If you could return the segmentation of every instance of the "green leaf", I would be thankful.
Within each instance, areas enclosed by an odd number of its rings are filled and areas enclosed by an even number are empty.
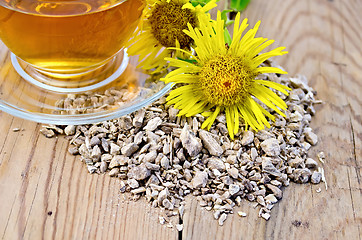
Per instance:
[[[192,59],[184,59],[177,57],[178,60],[180,60],[190,63],[195,64],[198,62],[196,60]]]
[[[191,1],[190,1],[193,6],[196,7],[198,5],[204,6],[207,2],[206,3],[207,0],[206,1],[200,0],[193,0]]]
[[[195,7],[198,5],[204,6],[205,5],[212,0],[190,0],[190,3]],[[215,1],[217,2],[220,0]]]
[[[225,11],[224,9],[221,13],[221,19],[225,21],[225,24],[227,22],[228,18],[227,13],[231,12],[234,10],[227,9]]]
[[[228,30],[228,29],[225,28],[224,31],[224,35],[225,43],[227,43],[230,47],[232,40],[232,39]]]
[[[250,0],[230,0],[230,4],[229,8],[235,11],[240,11],[244,10],[247,6],[249,4]]]
[[[230,20],[227,15],[227,13],[232,12],[233,12],[233,10],[227,9],[225,11],[224,9],[221,13],[221,19],[224,20],[225,25],[226,27],[232,24],[233,24],[234,20]]]

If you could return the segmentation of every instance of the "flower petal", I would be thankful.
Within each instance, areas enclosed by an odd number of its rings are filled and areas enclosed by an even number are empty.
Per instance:
[[[259,67],[258,70],[261,73],[274,73],[283,74],[287,74],[287,72],[282,70],[282,69],[274,67]]]
[[[215,110],[210,117],[207,118],[203,123],[201,127],[202,128],[206,128],[206,126],[209,131],[216,118],[220,112],[221,108],[220,106],[216,106]]]
[[[284,90],[291,90],[291,88],[287,87],[284,85],[277,83],[269,81],[263,80],[255,80],[255,82],[277,90],[285,94],[285,95],[289,95],[290,94],[286,91]],[[260,69],[259,67],[258,69]]]

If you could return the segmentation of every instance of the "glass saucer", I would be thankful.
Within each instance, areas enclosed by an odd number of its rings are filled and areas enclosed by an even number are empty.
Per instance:
[[[154,82],[149,75],[143,73],[135,67],[137,59],[131,57],[129,66],[121,65],[111,81],[104,82],[95,88],[81,88],[76,91],[70,91],[66,93],[57,91],[57,89],[46,89],[33,84],[29,79],[25,80],[26,76],[22,74],[24,78],[19,75],[12,63],[12,57],[16,67],[17,60],[0,40],[0,110],[8,113],[14,116],[33,121],[47,124],[64,125],[77,125],[94,123],[117,118],[135,111],[150,104],[161,97],[172,88],[172,84],[165,84],[157,79]]]

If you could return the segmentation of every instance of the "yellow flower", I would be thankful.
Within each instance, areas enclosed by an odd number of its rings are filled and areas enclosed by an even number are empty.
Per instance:
[[[147,5],[144,12],[139,29],[129,43],[128,54],[133,55],[139,55],[140,63],[140,67],[147,70],[157,68],[155,72],[161,71],[166,64],[165,57],[170,57],[176,54],[183,54],[180,52],[174,53],[176,51],[168,48],[176,47],[182,49],[189,50],[192,43],[192,39],[182,31],[187,29],[187,24],[189,24],[193,27],[199,27],[198,17],[216,6],[215,0],[213,0],[204,6],[203,7],[199,5],[195,7],[187,0],[147,0]]]
[[[284,47],[279,47],[268,52],[259,53],[275,41],[264,38],[255,38],[260,22],[242,36],[243,31],[248,27],[247,19],[244,19],[240,26],[240,14],[238,13],[235,20],[231,45],[226,44],[224,36],[224,22],[221,18],[219,11],[216,21],[211,21],[209,17],[199,17],[200,27],[195,28],[190,25],[184,32],[194,40],[196,56],[189,54],[194,62],[168,58],[166,60],[170,61],[169,65],[178,68],[170,73],[160,80],[182,85],[171,91],[167,99],[167,104],[175,104],[175,108],[180,109],[179,116],[185,115],[187,117],[202,113],[207,118],[203,123],[201,128],[210,128],[220,112],[225,112],[226,121],[229,134],[232,139],[239,129],[239,118],[244,120],[246,130],[249,126],[257,131],[270,126],[265,116],[274,121],[274,117],[254,99],[258,99],[267,106],[282,116],[286,115],[280,110],[285,110],[287,106],[283,100],[269,88],[272,88],[288,95],[288,87],[274,82],[256,79],[259,74],[266,73],[272,73],[287,74],[283,70],[273,67],[260,67],[261,63],[271,57],[287,53]]]

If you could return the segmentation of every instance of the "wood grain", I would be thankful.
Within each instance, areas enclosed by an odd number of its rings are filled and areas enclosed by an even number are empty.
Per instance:
[[[1,191],[0,218],[0,239],[146,239],[150,236],[154,236],[160,239],[176,239],[178,233],[158,224],[159,210],[153,209],[143,201],[134,202],[125,200],[126,196],[119,194],[119,182],[105,175],[90,175],[84,166],[79,160],[67,153],[68,141],[63,138],[46,139],[43,135],[39,134],[40,125],[12,117],[1,112],[1,123],[0,131],[3,133],[0,138],[1,153],[0,158],[0,187]],[[15,126],[26,130],[17,132],[11,131]]]
[[[317,107],[317,114],[312,120],[312,126],[319,137],[319,144],[311,150],[310,157],[316,157],[317,151],[324,151],[328,157],[324,166],[329,187],[328,192],[323,189],[321,193],[316,193],[317,186],[292,184],[285,190],[283,200],[273,208],[271,219],[266,223],[257,218],[257,212],[246,202],[240,207],[244,212],[249,212],[249,218],[240,219],[235,213],[232,219],[227,220],[223,228],[219,228],[208,212],[201,209],[193,199],[189,199],[190,210],[186,211],[185,222],[184,239],[361,239],[362,205],[361,172],[362,141],[362,100],[361,96],[362,90],[361,69],[362,65],[361,44],[361,26],[362,22],[358,15],[362,10],[362,1],[294,1],[252,1],[247,10],[243,13],[243,17],[248,17],[252,25],[258,20],[263,21],[258,35],[268,37],[276,40],[277,45],[286,46],[290,54],[276,59],[291,75],[301,73],[307,76],[311,84],[318,92],[318,98],[325,102],[322,106]]]
[[[105,175],[90,175],[83,164],[76,158],[67,153],[68,142],[63,137],[48,139],[38,133],[41,125],[10,116],[0,111],[0,239],[180,239],[362,239],[362,209],[361,167],[362,149],[362,82],[361,78],[362,60],[361,40],[362,20],[359,15],[362,11],[362,2],[358,0],[345,1],[341,0],[253,0],[242,16],[247,17],[252,25],[261,19],[262,23],[258,35],[277,40],[275,45],[286,46],[290,54],[275,59],[292,75],[299,73],[307,76],[311,84],[318,92],[318,98],[325,102],[317,108],[317,114],[312,120],[312,126],[319,137],[319,144],[310,151],[310,157],[315,157],[318,151],[324,151],[327,157],[324,167],[329,188],[326,192],[322,186],[291,184],[284,192],[284,197],[273,209],[271,219],[267,222],[257,217],[257,212],[249,202],[244,201],[240,209],[248,213],[248,217],[241,218],[234,214],[229,217],[223,227],[219,227],[211,213],[199,207],[197,201],[193,197],[188,198],[183,222],[184,228],[181,234],[158,223],[159,209],[153,209],[143,201],[134,202],[125,200],[125,196],[119,194],[119,182]],[[18,132],[11,131],[17,127],[25,130]],[[315,192],[318,187],[323,188],[321,193]]]

